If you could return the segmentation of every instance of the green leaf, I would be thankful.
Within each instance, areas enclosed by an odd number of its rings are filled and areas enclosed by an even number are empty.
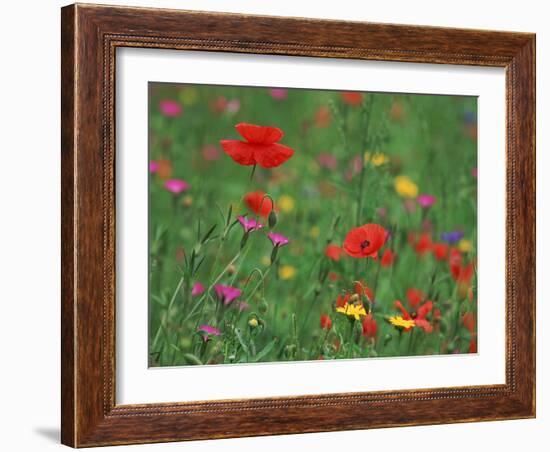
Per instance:
[[[268,343],[264,348],[255,355],[251,361],[254,362],[258,362],[269,354],[274,348],[278,340],[274,339]]]
[[[195,355],[190,353],[186,353],[183,355],[187,362],[188,360],[189,364],[192,364],[199,365],[203,365],[202,361]]]
[[[237,338],[245,353],[249,354],[249,348],[244,339],[242,336],[240,329],[236,328],[234,330],[235,335]]]

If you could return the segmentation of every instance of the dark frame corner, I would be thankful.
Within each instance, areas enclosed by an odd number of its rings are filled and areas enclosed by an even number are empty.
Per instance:
[[[77,4],[62,8],[62,367],[62,443],[75,447],[232,437],[459,422],[535,417],[535,34],[272,17]],[[140,47],[270,54],[503,67],[506,71],[506,178],[506,383],[502,385],[222,401],[119,406],[115,404],[114,314],[115,266],[114,79],[117,47]]]

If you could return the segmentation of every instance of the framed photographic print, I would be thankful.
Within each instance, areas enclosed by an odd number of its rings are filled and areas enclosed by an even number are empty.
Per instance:
[[[77,447],[521,418],[535,416],[535,40],[532,34],[75,4],[62,9],[62,443]]]

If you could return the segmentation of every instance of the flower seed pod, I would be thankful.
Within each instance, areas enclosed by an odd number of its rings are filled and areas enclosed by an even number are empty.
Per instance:
[[[259,304],[258,308],[261,314],[265,315],[268,312],[269,306],[268,302],[264,299],[263,298]]]
[[[269,214],[268,221],[269,228],[271,229],[276,225],[277,221],[277,215],[275,211],[275,210],[272,209]]]

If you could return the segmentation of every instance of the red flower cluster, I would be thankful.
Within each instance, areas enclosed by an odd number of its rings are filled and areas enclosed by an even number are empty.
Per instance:
[[[454,248],[451,251],[449,259],[449,266],[451,274],[453,278],[457,283],[462,284],[469,286],[474,273],[475,266],[473,261],[472,261],[465,265],[462,265],[462,257],[461,253],[458,249]]]
[[[279,128],[267,126],[262,126],[244,123],[239,123],[235,127],[239,133],[246,141],[234,140],[221,140],[220,143],[224,151],[236,162],[246,166],[259,164],[262,168],[271,168],[279,166],[290,158],[294,154],[294,150],[284,145],[277,143],[284,135],[283,131]]]
[[[409,236],[409,242],[419,256],[423,256],[430,251],[436,259],[440,261],[444,260],[447,258],[449,247],[446,243],[432,242],[431,236],[427,233],[423,233],[419,235],[412,233]]]
[[[455,280],[458,286],[458,295],[464,298],[467,296],[471,299],[473,298],[473,294],[471,290],[471,283],[475,269],[474,261],[471,261],[463,266],[461,253],[457,248],[452,248],[450,252],[449,263],[449,267],[452,278]]]

